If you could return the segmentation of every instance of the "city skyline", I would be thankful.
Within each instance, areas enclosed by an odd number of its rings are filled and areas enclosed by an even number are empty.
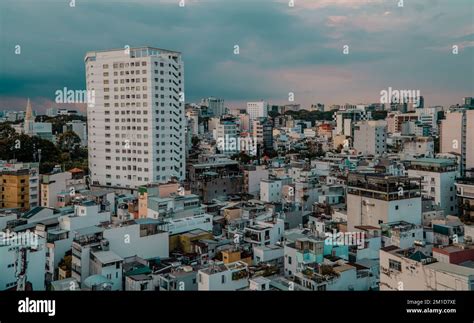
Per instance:
[[[315,316],[354,320],[364,308],[371,311],[363,320],[391,315],[410,320],[435,318],[458,322],[474,313],[464,304],[474,304],[474,42],[474,0],[46,0],[4,0],[0,2],[0,272],[0,323],[5,315],[20,319],[53,317],[64,322],[72,317],[108,321],[115,315],[151,316],[186,311],[197,317],[227,318],[235,311],[275,314],[274,304],[286,304],[305,311],[319,304]],[[263,290],[269,305],[251,297]],[[313,292],[307,305],[297,297],[307,298],[308,292]],[[165,309],[158,314],[154,309],[158,303]],[[226,300],[216,291],[229,292]]]
[[[56,91],[65,87],[75,90],[85,90],[84,56],[89,50],[146,46],[157,46],[181,52],[186,66],[186,102],[199,102],[200,98],[212,96],[223,98],[229,108],[244,108],[247,101],[265,100],[273,104],[297,103],[305,107],[315,103],[335,104],[380,102],[380,91],[391,88],[419,90],[427,106],[461,104],[461,98],[472,94],[474,69],[472,64],[474,36],[470,12],[471,2],[460,0],[453,3],[410,1],[400,7],[392,0],[341,0],[337,1],[295,1],[291,8],[287,1],[262,1],[234,4],[228,1],[185,1],[184,7],[179,7],[179,1],[137,1],[133,4],[117,1],[101,5],[88,1],[76,1],[72,8],[68,2],[48,1],[39,7],[30,1],[8,1],[1,3],[3,25],[12,25],[14,17],[23,16],[26,23],[1,36],[4,40],[0,49],[2,53],[0,109],[24,109],[26,98],[30,96],[34,110],[45,111],[54,101]],[[42,10],[55,19],[45,23],[37,10]],[[101,26],[103,33],[96,33],[93,26]],[[108,11],[107,18],[100,14],[106,6]],[[294,93],[294,102],[288,102],[289,93]],[[454,44],[458,46],[458,55],[452,53]],[[342,53],[345,45],[349,46],[347,56]],[[20,54],[16,54],[17,45],[21,45]],[[29,33],[33,25],[37,32]],[[236,44],[239,53],[235,54]]]

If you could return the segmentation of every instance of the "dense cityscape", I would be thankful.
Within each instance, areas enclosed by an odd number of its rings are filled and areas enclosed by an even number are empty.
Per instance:
[[[473,0],[438,1],[428,0],[52,0],[48,1],[2,0],[0,8],[0,323],[27,321],[118,321],[144,319],[214,320],[231,318],[276,321],[291,313],[297,319],[372,320],[473,322],[474,276],[474,6]]]
[[[424,107],[424,98],[414,91],[389,89],[388,103],[347,104],[326,106],[323,102],[304,107],[294,102],[278,106],[264,101],[249,102],[240,109],[228,109],[224,98],[207,97],[196,103],[185,102],[184,66],[180,52],[149,47],[86,52],[85,60],[87,90],[82,94],[87,113],[65,108],[49,108],[44,115],[38,115],[30,101],[25,99],[25,110],[5,111],[1,117],[1,198],[0,290],[111,290],[115,291],[294,290],[328,291],[413,290],[474,290],[474,97],[464,97],[462,105]],[[59,96],[77,103],[78,95],[65,90]]]

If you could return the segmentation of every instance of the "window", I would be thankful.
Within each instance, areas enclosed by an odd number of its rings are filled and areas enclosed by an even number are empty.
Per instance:
[[[225,284],[226,279],[224,278],[226,278],[225,275],[222,275],[221,278],[221,283],[224,284]]]
[[[395,210],[399,210],[399,206],[397,204],[395,207]]]
[[[401,262],[391,259],[389,259],[389,268],[393,270],[395,270],[401,272]]]
[[[292,259],[290,255],[288,258],[288,264],[291,265],[292,263]]]

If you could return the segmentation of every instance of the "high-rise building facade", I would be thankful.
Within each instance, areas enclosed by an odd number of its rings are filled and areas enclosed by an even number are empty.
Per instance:
[[[454,153],[460,155],[460,170],[462,175],[468,170],[474,168],[474,110],[459,109],[446,113],[446,120],[442,120],[441,127],[441,142],[440,144],[442,153]]]
[[[207,107],[208,109],[208,114],[213,115],[211,116],[219,117],[226,114],[226,109],[224,105],[224,100],[219,98],[209,97],[210,98],[203,99],[201,103],[203,105]]]
[[[89,165],[92,185],[133,188],[152,182],[167,182],[172,176],[182,180],[185,176],[185,128],[184,87],[184,66],[179,52],[147,47],[88,52],[85,57],[87,90],[93,91],[95,100],[87,108],[88,127]]]
[[[248,102],[247,105],[247,112],[250,117],[251,122],[252,121],[258,118],[265,117],[269,116],[268,115],[268,103],[263,101],[259,101],[261,102]]]
[[[273,150],[273,126],[271,122],[268,118],[259,118],[253,121],[253,136],[257,143],[261,145],[264,150]]]

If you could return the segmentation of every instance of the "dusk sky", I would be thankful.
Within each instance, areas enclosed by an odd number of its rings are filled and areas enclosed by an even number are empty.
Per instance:
[[[295,93],[295,102],[305,107],[313,103],[338,104],[380,102],[380,91],[388,88],[418,90],[425,99],[425,105],[448,105],[460,103],[463,96],[474,96],[474,0],[405,0],[402,8],[398,7],[399,0],[294,0],[294,8],[288,7],[288,0],[185,0],[185,7],[178,6],[179,0],[77,0],[74,8],[69,7],[70,0],[0,0],[0,109],[25,108],[27,96],[32,99],[34,109],[44,111],[55,100],[55,91],[61,89],[83,90],[85,86],[84,57],[86,51],[139,46],[151,46],[182,52],[185,68],[185,86],[186,102],[197,102],[203,97],[213,96],[222,98],[233,108],[246,106],[244,102],[263,99],[273,104],[288,103],[288,92]],[[15,45],[21,45],[21,55],[15,55]],[[343,55],[343,45],[349,45],[349,55]],[[459,55],[452,54],[453,45],[459,46]],[[240,55],[234,55],[234,45],[240,46]]]

